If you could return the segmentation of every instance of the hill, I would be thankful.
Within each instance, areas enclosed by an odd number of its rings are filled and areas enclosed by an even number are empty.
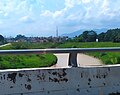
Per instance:
[[[98,34],[102,32],[105,32],[109,29],[105,28],[100,28],[102,29],[81,29],[68,34],[63,34],[60,36],[67,36],[71,38],[73,38],[73,37],[81,35],[83,32],[87,30],[88,31],[92,30],[96,32]]]

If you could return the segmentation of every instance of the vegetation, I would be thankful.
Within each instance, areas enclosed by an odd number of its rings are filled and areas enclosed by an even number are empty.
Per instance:
[[[64,48],[62,47],[69,48],[92,48],[107,47],[120,47],[120,43],[106,42],[69,42],[59,45],[60,48]],[[113,52],[115,53],[111,52],[107,52],[103,53],[99,52],[93,52],[95,53],[91,52],[93,53],[87,53],[88,55],[93,56],[100,59],[100,61],[101,59],[103,63],[107,65],[110,64],[120,64],[120,53],[118,52]]]
[[[13,43],[12,45],[4,47],[1,47],[0,49],[14,49],[19,46],[20,47],[16,49],[22,49],[29,48],[33,49],[31,48],[92,48],[107,47],[120,47],[120,43],[108,42],[72,42],[56,43],[47,43],[49,42],[43,43],[23,43],[19,42],[21,43]],[[92,56],[96,57],[102,60],[104,64],[119,64],[120,62],[120,55],[119,51],[118,53],[104,52],[106,53],[95,52],[97,53],[86,53]]]
[[[56,47],[63,48],[93,48],[106,47],[120,47],[120,43],[106,42],[68,42],[61,44],[58,46]]]
[[[60,43],[55,43],[49,42],[39,43],[25,42],[15,42],[10,45],[4,47],[0,47],[1,50],[14,49],[42,49],[49,48],[53,48],[57,47]]]
[[[103,32],[99,34],[95,33],[97,32],[90,30],[92,31],[84,31],[81,35],[77,36],[76,37],[72,39],[68,39],[68,42],[64,44],[59,45],[59,47],[64,47],[69,48],[67,47],[80,48],[91,48],[106,47],[120,47],[120,29],[116,28],[118,29],[111,29],[106,32]],[[109,52],[103,53],[98,52],[94,53],[87,53],[87,54],[98,58],[102,60],[104,64],[120,64],[120,54],[118,51],[117,53]],[[96,40],[97,38],[99,42],[100,43],[95,42]]]
[[[7,55],[7,56],[5,55],[1,55],[0,58],[0,69],[9,69],[24,68],[35,68],[44,67],[49,66],[47,67],[54,65],[56,63],[57,59],[53,54],[40,54],[42,55],[36,54],[38,55],[33,54],[31,55]]]
[[[79,36],[74,38],[73,40],[79,42],[95,42],[97,38],[99,41],[100,42],[120,42],[120,29],[116,28],[118,29],[111,29],[104,33],[104,32],[101,33],[97,35],[97,33],[96,32],[92,30],[90,31],[85,31],[80,35]]]
[[[0,37],[0,45],[4,44],[5,42],[5,40],[3,36],[1,34]]]
[[[86,53],[89,55],[99,58],[101,60],[102,60],[103,63],[107,65],[114,64],[120,64],[120,53],[118,52],[113,53],[111,52],[99,53],[101,52],[97,52],[93,53]]]
[[[49,67],[55,64],[56,64],[57,60],[57,57],[55,55],[51,54],[34,54],[30,55],[0,55],[0,69],[10,69],[25,68],[34,68],[45,67]],[[0,47],[1,50],[18,49],[26,49],[30,48],[28,49],[37,48],[44,48],[51,44],[52,43],[46,44],[48,43],[45,43],[41,45],[39,44],[41,43],[30,43],[16,42],[17,43],[13,43],[10,45],[2,47]]]
[[[2,47],[0,47],[0,49],[5,49],[3,50],[10,49],[37,49],[42,48],[40,49],[49,48],[90,48],[107,47],[120,47],[120,29],[111,29],[106,32],[101,32],[103,33],[98,34],[94,31],[85,31],[80,35],[73,38],[67,38],[69,39],[65,42],[60,43],[52,42],[37,43],[27,42],[15,42],[8,46]],[[25,68],[23,67],[30,68],[39,67],[50,66],[56,63],[57,58],[52,54],[41,55],[37,55],[33,54],[35,55],[7,55],[9,56],[4,55],[0,55],[0,67],[1,69],[12,68]],[[105,52],[105,53],[96,52],[94,53],[86,53],[89,55],[96,57],[100,59],[105,63],[103,64],[120,64],[120,53]],[[25,39],[27,38],[23,35],[17,35],[15,39]],[[2,42],[4,40],[2,36],[0,38]],[[98,40],[99,38],[99,42],[95,42],[97,38]]]

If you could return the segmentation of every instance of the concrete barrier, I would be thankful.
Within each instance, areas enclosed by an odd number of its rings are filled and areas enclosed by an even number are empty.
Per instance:
[[[87,67],[83,68],[79,67],[59,68],[50,68],[32,69],[27,69],[9,70],[1,70],[0,73],[0,95],[120,95],[120,74],[119,69],[120,71],[120,65],[113,65],[115,66],[93,67]]]

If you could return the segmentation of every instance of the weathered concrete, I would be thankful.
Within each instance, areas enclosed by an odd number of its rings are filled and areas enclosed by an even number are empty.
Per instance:
[[[98,66],[103,65],[102,61],[96,58],[82,53],[78,53],[77,58],[77,63],[79,67],[93,66]],[[53,66],[56,67],[68,67],[69,60],[68,62],[69,58],[69,53],[65,53],[59,54],[60,53],[56,54],[53,55],[56,55],[58,60],[57,59],[57,64]]]
[[[120,75],[119,71],[120,69],[120,65],[114,65],[116,66],[96,67],[89,67],[83,68],[85,67],[79,68],[81,67],[76,68],[72,67],[73,68],[50,68],[32,69],[13,70],[1,70],[0,73],[0,95],[59,95],[57,94],[62,95],[119,95],[120,93]]]

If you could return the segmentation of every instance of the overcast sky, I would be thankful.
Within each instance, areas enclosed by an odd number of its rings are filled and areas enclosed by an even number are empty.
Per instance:
[[[80,29],[87,29],[106,28],[115,28],[120,27],[120,0],[0,0],[0,33],[5,36],[14,36],[18,34],[22,34],[28,36],[55,36],[56,28],[57,25],[59,29],[59,35],[66,33],[70,33]]]

